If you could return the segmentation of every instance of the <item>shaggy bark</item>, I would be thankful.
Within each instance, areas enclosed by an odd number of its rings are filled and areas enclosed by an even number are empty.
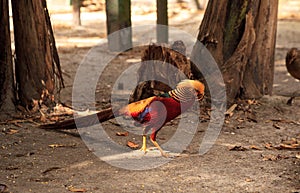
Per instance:
[[[177,83],[184,79],[189,78],[193,78],[190,62],[185,55],[185,46],[182,41],[176,41],[170,49],[167,45],[152,44],[145,50],[142,56],[142,62],[138,72],[138,82],[139,84],[132,95],[129,101],[130,102],[141,100],[160,93],[168,91],[175,87]]]
[[[15,111],[15,108],[14,101],[15,103],[14,84],[13,68],[12,57],[11,42],[9,22],[8,0],[1,0],[0,3],[0,119],[6,119],[9,115]]]
[[[271,1],[253,0],[210,0],[201,25],[197,39],[205,45],[212,55],[217,63],[223,75],[224,81],[226,85],[227,99],[230,104],[237,98],[259,98],[264,95],[272,93],[274,66],[274,58],[277,22],[277,16],[278,0]],[[192,55],[192,60],[197,60],[200,51],[195,48]]]
[[[12,0],[13,19],[14,23],[15,45],[16,59],[15,63],[16,71],[16,77],[18,93],[18,98],[22,106],[26,107],[29,110],[33,109],[40,101],[50,107],[54,100],[56,74],[63,85],[61,74],[60,65],[50,21],[45,0],[22,1],[16,0]]]

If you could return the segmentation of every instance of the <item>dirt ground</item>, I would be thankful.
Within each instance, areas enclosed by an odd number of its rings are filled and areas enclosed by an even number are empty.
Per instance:
[[[0,192],[37,192],[152,192],[277,192],[300,192],[300,151],[299,147],[300,139],[300,100],[296,98],[292,106],[285,104],[290,96],[299,89],[300,83],[287,74],[284,62],[285,55],[289,48],[294,47],[300,48],[300,20],[294,15],[281,14],[278,23],[274,88],[274,96],[266,96],[256,101],[240,101],[231,117],[227,116],[221,132],[216,142],[210,150],[204,155],[198,155],[199,146],[209,122],[203,118],[192,141],[182,154],[170,159],[166,164],[152,169],[136,171],[113,166],[102,160],[94,154],[94,149],[88,148],[76,131],[57,132],[42,130],[36,127],[35,122],[25,121],[17,121],[0,124],[0,159]],[[62,91],[60,101],[70,106],[73,80],[78,66],[90,49],[106,37],[105,24],[105,13],[101,11],[83,13],[83,27],[71,27],[69,12],[52,13],[51,16],[62,66],[67,87]],[[120,72],[131,65],[130,60],[139,59],[141,52],[139,47],[118,56],[108,67],[103,74],[96,89],[97,107],[104,108],[109,105],[111,87]],[[186,9],[181,10],[175,6],[170,19],[170,25],[187,31],[195,36],[204,12]],[[108,121],[103,124],[109,136],[115,141],[126,148],[127,141],[132,141],[141,145],[141,136],[131,133],[127,136],[116,136],[115,133],[125,131],[114,121]],[[162,128],[158,136],[158,142],[163,145],[176,130],[179,118]],[[142,15],[139,7],[135,7],[136,13],[141,15],[133,18],[133,26],[142,23],[153,22],[153,10],[143,10]],[[153,151],[141,157],[146,157],[153,154],[155,159],[161,159],[157,151]]]

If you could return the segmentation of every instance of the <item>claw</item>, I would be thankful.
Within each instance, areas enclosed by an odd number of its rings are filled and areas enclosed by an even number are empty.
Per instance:
[[[158,149],[161,153],[162,156],[168,158],[170,157],[170,155],[162,150],[162,149],[157,142],[153,140],[150,138],[151,142],[153,143],[156,148],[158,148]]]
[[[168,158],[171,156],[167,153],[163,151],[162,150],[161,154],[163,157]]]
[[[145,155],[148,151],[148,149],[143,147],[138,150],[145,152],[144,153]]]

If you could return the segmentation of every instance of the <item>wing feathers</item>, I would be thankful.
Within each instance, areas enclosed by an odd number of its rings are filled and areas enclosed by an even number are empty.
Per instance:
[[[146,107],[148,107],[155,99],[156,101],[158,97],[155,96],[139,101],[129,104],[125,107],[124,107],[119,110],[120,114],[122,114],[134,117],[134,118],[138,118],[139,115],[145,111]]]

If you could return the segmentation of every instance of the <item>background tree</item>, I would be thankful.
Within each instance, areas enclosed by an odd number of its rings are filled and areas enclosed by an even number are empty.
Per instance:
[[[40,0],[24,1],[12,0],[12,5],[14,25],[15,59],[15,69],[13,66],[9,18],[8,0],[0,0],[0,119],[6,119],[15,112],[16,106],[20,104],[30,111],[39,108],[39,104],[42,103],[50,107],[54,102],[54,96],[58,85],[63,87],[63,80],[61,74],[60,64],[49,16],[47,9],[45,0]]]
[[[266,94],[271,94],[273,85],[274,63],[275,44],[276,36],[278,0],[269,1],[251,0],[210,0],[201,25],[197,39],[202,42],[212,55],[217,63],[223,75],[226,86],[227,98],[229,103],[233,102],[236,98],[258,98]],[[201,62],[200,54],[198,49],[195,45],[191,59]]]
[[[1,0],[0,3],[0,117],[5,118],[15,111],[15,106],[14,104],[15,100],[14,87],[13,68],[12,57],[11,42],[9,22],[8,0]]]
[[[73,13],[72,11],[73,15],[73,25],[76,26],[81,26],[81,12],[80,7],[81,9],[82,0],[71,0],[72,7]]]
[[[168,35],[169,31],[167,25],[168,27],[168,0],[158,0],[156,1],[157,13],[157,23],[158,25],[156,31],[157,42],[160,43],[168,43],[168,39],[169,39]]]
[[[108,43],[109,49],[112,51],[120,51],[127,50],[132,48],[132,39],[131,18],[131,1],[129,0],[109,0],[105,1],[106,11],[106,19],[107,29]]]
[[[15,68],[18,98],[20,104],[30,110],[38,104],[33,101],[38,101],[50,106],[54,101],[55,87],[56,80],[55,82],[56,74],[63,85],[59,59],[56,48],[52,29],[48,12],[45,0],[33,0],[27,1],[12,0],[12,5],[15,42],[15,51],[16,55]]]

